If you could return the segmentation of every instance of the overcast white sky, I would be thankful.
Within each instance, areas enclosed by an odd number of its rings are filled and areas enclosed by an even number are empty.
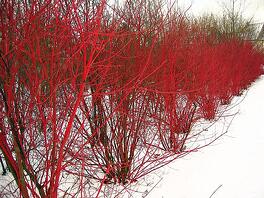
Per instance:
[[[223,9],[223,5],[231,5],[232,0],[165,0],[163,1],[174,2],[178,2],[179,7],[185,9],[189,8],[189,13],[192,13],[196,15],[199,14],[209,13],[220,14],[221,16]],[[240,7],[244,17],[248,18],[252,18],[253,17],[254,22],[257,23],[263,23],[264,21],[264,0],[235,0],[236,2],[235,6],[238,10]],[[116,0],[108,0],[112,3],[116,1]],[[125,1],[123,0],[117,0],[119,3]],[[241,4],[243,6],[238,6]]]
[[[178,0],[179,5],[182,7],[182,6],[186,8],[192,5],[189,11],[190,12],[196,14],[210,13],[212,12],[216,14],[221,14],[223,9],[223,4],[227,5],[231,5],[231,0]],[[243,11],[243,15],[250,18],[253,17],[254,21],[257,22],[264,22],[264,0],[237,0],[236,5],[237,8],[239,8],[239,4],[241,4],[241,10]]]

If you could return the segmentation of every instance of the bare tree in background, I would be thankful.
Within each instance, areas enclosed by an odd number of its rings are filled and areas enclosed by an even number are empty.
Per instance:
[[[252,25],[253,17],[249,18],[248,19],[243,16],[244,12],[245,2],[247,1],[237,0],[230,0],[229,3],[222,2],[223,11],[223,15],[221,19],[221,28],[224,34],[228,35],[231,37],[238,37],[243,39],[250,40],[254,38],[256,38],[256,27]]]
[[[257,40],[264,40],[264,24],[263,22],[262,27],[258,35]]]

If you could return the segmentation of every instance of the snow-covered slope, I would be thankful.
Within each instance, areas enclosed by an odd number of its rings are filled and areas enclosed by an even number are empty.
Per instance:
[[[238,106],[239,112],[231,124],[227,134],[212,145],[203,149],[196,153],[193,153],[182,159],[177,160],[167,168],[162,180],[157,187],[150,192],[146,197],[155,198],[215,198],[264,198],[264,110],[264,76],[263,76],[251,86],[244,100]],[[218,187],[218,191],[214,192]]]

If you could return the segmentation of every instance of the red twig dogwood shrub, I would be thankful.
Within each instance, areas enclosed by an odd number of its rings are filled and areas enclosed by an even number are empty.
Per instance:
[[[149,173],[198,148],[189,148],[189,143],[200,134],[192,131],[193,126],[204,118],[213,121],[222,105],[229,103],[234,96],[242,93],[262,73],[263,54],[257,51],[252,44],[235,38],[225,38],[217,39],[216,35],[208,33],[198,25],[190,23],[184,14],[170,9],[166,13],[160,1],[125,1],[123,7],[109,6],[106,1],[97,2],[87,1],[68,1],[24,2],[7,0],[1,2],[0,29],[1,35],[0,48],[1,52],[0,83],[0,147],[19,191],[5,192],[8,197],[56,197],[60,196],[79,197],[95,197],[104,196],[115,185],[120,185],[127,191],[130,185]]]
[[[104,1],[92,10],[84,10],[80,16],[80,2],[45,2],[37,2],[1,1],[1,31],[2,35],[1,48],[1,148],[10,169],[23,197],[57,197],[62,174],[70,160],[69,151],[78,139],[71,134],[77,110],[82,100],[86,84],[86,80],[92,65],[103,48],[105,41],[99,40],[99,36],[103,12],[105,5]]]

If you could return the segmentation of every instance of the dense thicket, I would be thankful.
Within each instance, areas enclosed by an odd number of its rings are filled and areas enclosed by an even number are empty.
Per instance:
[[[2,152],[19,190],[7,187],[0,193],[7,197],[56,197],[66,195],[70,197],[93,197],[104,196],[103,190],[114,184],[120,184],[127,188],[142,177],[177,158],[198,149],[190,147],[189,142],[195,140],[200,133],[192,131],[192,127],[201,120],[214,120],[222,106],[229,104],[233,97],[241,94],[255,80],[262,74],[263,55],[250,43],[234,36],[220,37],[217,31],[208,31],[201,22],[192,22],[182,13],[166,6],[160,1],[127,0],[122,7],[110,5],[105,1],[18,1],[2,0],[0,6],[0,30],[1,34],[0,49],[1,56],[0,65],[0,148]]]

